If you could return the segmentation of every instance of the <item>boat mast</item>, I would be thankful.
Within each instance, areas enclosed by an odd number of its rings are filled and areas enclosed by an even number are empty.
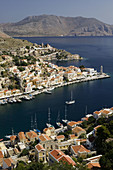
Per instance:
[[[14,135],[14,131],[12,127],[12,137]]]
[[[71,102],[72,100],[72,90],[71,92]]]
[[[50,120],[51,120],[50,116],[51,112],[50,114],[50,108],[48,108],[48,122],[50,125]]]
[[[31,127],[32,131],[34,127],[33,124],[33,117],[31,115]]]
[[[65,121],[67,118],[67,106],[65,104]]]
[[[60,111],[58,111],[57,123],[58,122],[60,122]]]
[[[36,114],[35,112],[35,116],[34,125],[35,129],[37,129],[37,121]]]
[[[85,116],[87,115],[87,106],[86,104]]]

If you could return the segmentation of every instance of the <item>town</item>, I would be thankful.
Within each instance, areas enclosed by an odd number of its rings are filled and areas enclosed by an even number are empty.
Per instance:
[[[68,53],[64,50],[59,50],[55,48],[50,46],[49,44],[45,45],[42,43],[41,45],[33,44],[32,46],[28,46],[15,49],[12,49],[5,51],[4,50],[0,51],[0,104],[3,104],[17,102],[21,102],[21,99],[30,100],[35,95],[39,94],[43,92],[46,93],[50,93],[53,88],[61,87],[65,85],[87,81],[111,77],[103,72],[103,66],[101,66],[100,72],[98,72],[92,68],[85,68],[82,64],[80,67],[70,66],[68,67],[58,66],[46,60],[51,60],[51,58],[56,56],[62,58],[62,56],[66,58],[67,54]],[[70,54],[68,58],[75,59],[80,59],[80,56],[78,54],[74,55]]]
[[[102,158],[102,154],[98,154],[101,147],[96,146],[97,143],[100,136],[109,133],[105,131],[105,125],[102,124],[106,122],[110,119],[109,128],[113,125],[112,116],[113,118],[113,108],[104,108],[99,111],[95,111],[91,114],[88,114],[79,121],[73,121],[63,120],[64,124],[62,124],[60,128],[56,129],[51,123],[49,127],[43,129],[43,132],[37,129],[32,129],[28,132],[21,131],[16,136],[12,130],[12,135],[9,137],[11,139],[5,141],[1,138],[0,145],[0,169],[11,169],[15,168],[19,166],[19,162],[22,163],[23,161],[23,167],[32,163],[33,162],[37,162],[50,165],[51,167],[55,163],[65,162],[66,163],[75,169],[80,167],[82,164],[82,168],[92,169],[96,168],[97,169],[101,169],[100,163]],[[105,137],[105,142],[109,144],[113,139],[108,136]],[[35,122],[35,127],[37,128],[36,120]]]

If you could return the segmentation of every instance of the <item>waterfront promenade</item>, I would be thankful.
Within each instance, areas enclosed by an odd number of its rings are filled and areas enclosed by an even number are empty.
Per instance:
[[[77,83],[81,83],[84,82],[97,80],[102,79],[109,78],[111,77],[107,74],[103,73],[104,74],[100,74],[93,76],[86,77],[84,78],[85,77],[80,77],[75,80],[70,81],[68,82],[64,82],[60,84],[52,86],[55,88],[57,88],[73,84]],[[48,88],[44,88],[44,89],[33,91],[32,91],[28,93],[21,93],[16,95],[12,95],[4,97],[1,97],[0,100],[9,98],[18,97],[21,99],[24,98],[25,95],[30,94],[34,96],[34,95],[38,95],[39,94],[44,93],[48,90],[50,89]]]

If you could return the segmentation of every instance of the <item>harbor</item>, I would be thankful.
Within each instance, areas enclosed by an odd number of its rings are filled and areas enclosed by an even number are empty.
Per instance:
[[[106,37],[102,39],[98,38],[94,38],[86,39],[85,37],[86,42],[84,43],[84,38],[82,37],[77,39],[71,38],[58,38],[57,42],[55,38],[41,38],[41,40],[37,38],[34,40],[40,43],[44,42],[45,43],[50,42],[54,47],[65,49],[73,53],[78,53],[83,57],[87,56],[88,59],[84,59],[81,61],[68,61],[66,62],[62,61],[53,63],[59,65],[57,66],[62,66],[66,67],[72,65],[79,67],[81,64],[88,68],[92,67],[96,69],[96,70],[100,70],[100,66],[103,65],[104,67],[104,71],[107,75],[94,76],[79,80],[74,80],[70,82],[65,82],[65,83],[53,86],[55,88],[51,92],[51,94],[46,94],[45,92],[48,88],[43,89],[41,88],[35,91],[31,92],[35,98],[30,100],[25,100],[21,98],[24,96],[29,96],[29,94],[21,94],[18,96],[14,96],[3,98],[1,100],[9,98],[14,98],[16,97],[23,101],[19,103],[18,102],[11,104],[0,105],[0,123],[2,128],[0,130],[1,138],[8,134],[11,134],[11,128],[14,128],[14,132],[18,132],[22,130],[27,131],[30,129],[30,125],[31,117],[36,114],[37,116],[37,125],[38,129],[42,130],[47,122],[48,118],[48,108],[51,107],[51,124],[56,125],[56,120],[58,115],[58,111],[60,111],[60,119],[65,121],[65,102],[70,100],[70,96],[71,90],[73,93],[73,100],[75,100],[75,103],[71,105],[68,105],[67,110],[67,120],[71,121],[72,120],[78,121],[84,116],[85,112],[86,104],[88,107],[88,112],[92,112],[96,110],[107,106],[108,107],[112,106],[113,96],[113,89],[112,91],[113,84],[113,80],[112,76],[113,74],[112,63],[112,59],[109,63],[107,59],[106,53],[112,57],[112,53],[113,49],[108,50],[105,39],[110,41],[110,46],[112,43],[112,38],[110,39]],[[88,41],[92,41],[92,45],[89,49]],[[99,47],[101,50],[101,54],[98,50]],[[77,46],[78,42],[80,46]],[[8,121],[7,126],[5,125]],[[74,48],[72,47],[74,43]],[[86,46],[81,46],[83,44]],[[103,49],[103,44],[105,45]]]

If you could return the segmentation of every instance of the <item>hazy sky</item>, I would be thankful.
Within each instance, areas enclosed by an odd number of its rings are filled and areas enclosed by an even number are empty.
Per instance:
[[[19,21],[28,16],[38,15],[45,14],[51,14],[61,16],[70,16],[77,17],[75,16],[91,17],[96,18],[104,22],[109,24],[113,24],[113,0],[0,0],[0,23],[11,22],[15,22]]]

